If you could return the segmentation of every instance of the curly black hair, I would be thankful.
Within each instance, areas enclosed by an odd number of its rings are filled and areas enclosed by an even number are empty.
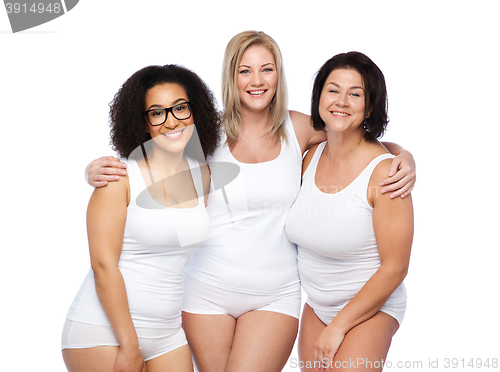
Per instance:
[[[389,121],[387,111],[387,93],[384,75],[375,63],[368,57],[364,54],[359,52],[349,52],[336,55],[324,63],[317,74],[314,83],[311,101],[311,116],[314,128],[316,131],[325,129],[325,124],[319,114],[319,104],[321,93],[324,87],[326,80],[332,71],[338,69],[353,69],[359,73],[364,81],[365,89],[365,117],[370,113],[369,117],[365,121],[365,138],[369,140],[377,139],[383,136]]]
[[[148,66],[134,73],[121,87],[110,104],[110,142],[113,149],[122,157],[128,158],[134,149],[151,139],[150,134],[146,132],[146,119],[144,115],[145,97],[148,90],[160,84],[167,83],[175,83],[183,87],[192,105],[193,116],[203,152],[199,151],[194,150],[194,154],[189,153],[189,142],[186,148],[185,152],[196,158],[205,157],[212,155],[219,143],[221,136],[221,115],[217,108],[213,93],[199,76],[185,67],[171,64],[163,66]]]

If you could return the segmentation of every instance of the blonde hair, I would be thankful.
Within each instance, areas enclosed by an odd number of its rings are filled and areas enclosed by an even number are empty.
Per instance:
[[[223,120],[227,137],[227,141],[230,145],[238,140],[239,136],[239,127],[241,123],[241,101],[239,96],[237,83],[238,71],[238,67],[244,53],[250,46],[257,45],[265,48],[270,51],[275,60],[278,81],[275,94],[271,102],[271,106],[269,118],[270,125],[268,131],[281,140],[286,140],[286,135],[284,123],[287,112],[287,90],[282,57],[280,50],[276,42],[268,35],[261,31],[245,31],[234,36],[227,45],[224,56],[222,78],[222,94],[224,109]]]

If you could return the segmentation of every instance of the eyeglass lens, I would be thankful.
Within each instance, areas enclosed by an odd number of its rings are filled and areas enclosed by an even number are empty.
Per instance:
[[[158,109],[152,110],[148,112],[148,118],[151,125],[160,125],[164,123],[167,119],[168,111],[170,111],[176,119],[180,120],[184,120],[190,117],[191,113],[189,103],[182,103],[177,105],[173,106],[169,109]]]

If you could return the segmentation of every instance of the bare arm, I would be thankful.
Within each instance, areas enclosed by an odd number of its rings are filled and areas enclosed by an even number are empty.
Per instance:
[[[323,358],[332,359],[340,346],[345,335],[353,328],[376,314],[403,280],[407,273],[413,236],[413,210],[411,198],[403,198],[391,199],[387,194],[383,195],[378,185],[389,169],[389,161],[384,161],[379,164],[373,174],[369,190],[374,190],[378,188],[378,192],[372,192],[370,200],[373,205],[373,224],[381,263],[378,269],[360,290],[338,314],[319,336],[315,345],[314,359],[321,362]]]
[[[88,164],[85,170],[85,178],[87,182],[92,186],[96,188],[106,186],[108,182],[112,182],[117,181],[120,177],[118,176],[123,176],[127,174],[125,169],[127,164],[121,162],[120,160],[114,157],[110,156],[106,156],[95,160]]]
[[[416,181],[416,165],[412,154],[397,144],[390,142],[381,142],[392,154],[397,156],[393,160],[388,175],[390,177],[385,177],[381,182],[381,186],[386,186],[382,189],[382,193],[388,192],[392,192],[390,197],[393,198],[400,196],[403,198],[409,195],[413,189]]]
[[[124,281],[118,266],[118,262],[121,254],[128,201],[128,178],[123,178],[105,188],[95,189],[90,200],[87,212],[87,226],[91,264],[94,274],[96,291],[101,304],[109,320],[120,345],[119,351],[115,365],[115,371],[146,372],[145,363],[140,351],[135,328],[130,313]]]
[[[303,154],[309,149],[313,146],[322,142],[327,139],[326,132],[322,131],[317,131],[313,128],[311,118],[310,116],[296,111],[290,111],[290,116],[294,129],[296,136]]]

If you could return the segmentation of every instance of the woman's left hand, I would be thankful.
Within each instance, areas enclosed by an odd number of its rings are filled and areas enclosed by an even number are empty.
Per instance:
[[[383,180],[381,184],[383,193],[395,191],[389,197],[394,198],[400,196],[403,198],[409,195],[413,189],[416,181],[416,168],[414,159],[410,152],[403,150],[400,155],[399,155],[394,158],[390,168],[389,177]]]
[[[334,328],[326,327],[323,331],[318,337],[315,343],[314,354],[314,365],[320,365],[319,371],[324,372],[332,370],[332,361],[340,346],[344,339],[345,334],[338,332]]]

